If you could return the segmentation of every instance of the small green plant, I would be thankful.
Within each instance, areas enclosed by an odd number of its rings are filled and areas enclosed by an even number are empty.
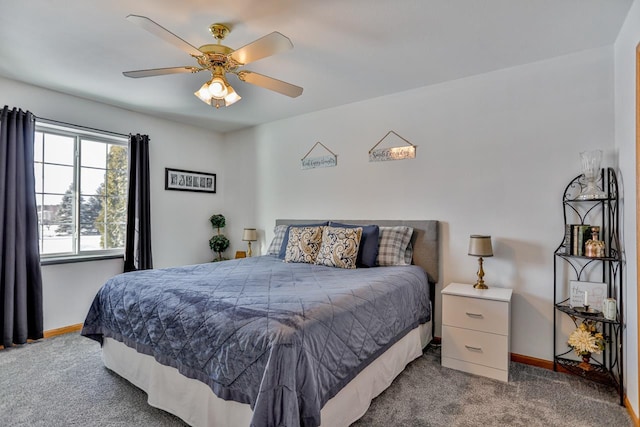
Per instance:
[[[226,220],[224,216],[221,214],[214,214],[209,219],[213,227],[214,228],[218,230],[218,234],[220,234],[220,228],[224,228],[226,224]]]
[[[223,260],[222,253],[229,247],[230,243],[229,239],[222,235],[215,235],[210,239],[209,244],[211,249],[218,254],[217,261]]]
[[[217,257],[212,261],[221,261],[227,259],[223,257],[223,252],[229,247],[230,243],[229,239],[224,236],[221,232],[220,229],[225,227],[226,223],[225,217],[221,214],[214,214],[209,219],[213,227],[217,230],[217,234],[212,237],[209,241],[210,249],[216,253],[217,253]]]

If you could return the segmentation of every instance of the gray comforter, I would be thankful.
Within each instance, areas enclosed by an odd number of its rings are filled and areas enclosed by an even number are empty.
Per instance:
[[[113,338],[145,354],[151,355],[160,363],[177,368],[184,375],[204,382],[221,398],[250,404],[254,412],[252,426],[316,426],[320,424],[320,411],[324,404],[375,358],[417,325],[430,320],[428,285],[425,272],[417,266],[387,267],[350,270],[306,264],[285,263],[271,255],[222,262],[121,274],[110,279],[97,294],[85,321],[82,334],[101,342],[104,336]]]

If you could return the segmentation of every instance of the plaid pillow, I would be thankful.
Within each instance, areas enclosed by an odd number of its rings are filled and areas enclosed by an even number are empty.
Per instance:
[[[409,243],[407,246],[404,257],[405,264],[410,265],[412,264],[413,250],[413,246],[411,242],[409,242]]]
[[[377,265],[382,266],[405,265],[410,265],[412,253],[412,248],[409,249],[410,242],[413,232],[413,228],[405,226],[397,226],[389,227],[381,226],[379,230],[379,248],[377,260]],[[407,254],[409,259],[407,263]]]
[[[278,255],[280,251],[284,238],[284,236],[288,226],[286,225],[277,225],[274,229],[275,234],[269,246],[267,251],[267,255]]]

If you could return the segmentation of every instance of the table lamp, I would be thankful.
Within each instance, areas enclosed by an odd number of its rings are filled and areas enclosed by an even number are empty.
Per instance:
[[[252,256],[251,242],[253,241],[257,241],[257,233],[255,228],[244,228],[243,236],[242,240],[248,242],[248,247],[247,256],[250,257]]]
[[[468,255],[478,257],[479,267],[477,274],[478,278],[476,283],[474,284],[474,288],[479,289],[488,289],[488,286],[484,283],[483,276],[484,278],[483,263],[483,257],[491,257],[493,256],[491,240],[491,236],[479,235],[471,235],[469,244]]]

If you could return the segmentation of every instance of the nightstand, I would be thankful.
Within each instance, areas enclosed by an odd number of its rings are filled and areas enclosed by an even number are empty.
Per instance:
[[[508,382],[510,351],[510,306],[512,290],[503,288],[475,289],[472,285],[456,283],[452,283],[442,290],[442,341],[441,362],[443,366]]]

